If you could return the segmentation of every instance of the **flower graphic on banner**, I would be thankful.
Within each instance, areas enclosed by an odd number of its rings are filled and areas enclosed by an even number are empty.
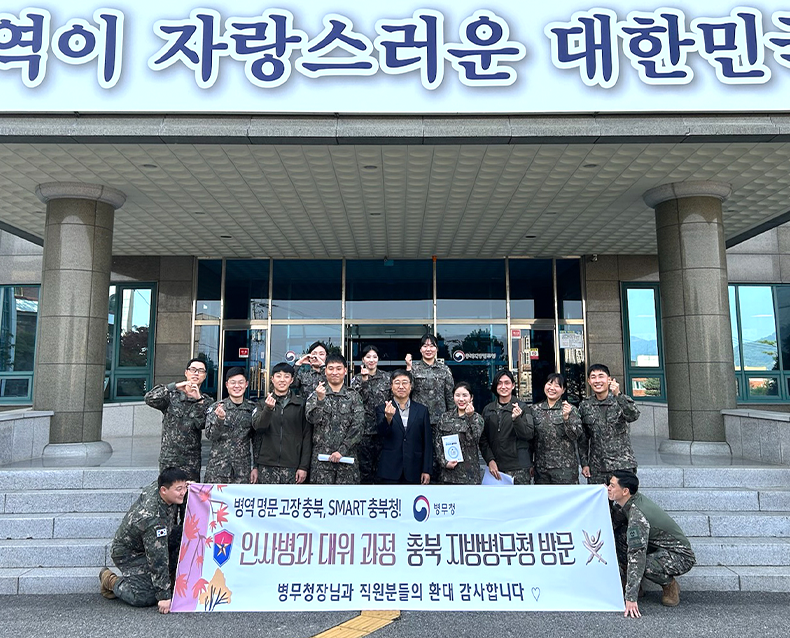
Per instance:
[[[230,603],[232,592],[227,588],[223,572],[217,568],[211,581],[207,583],[202,578],[201,581],[205,583],[203,591],[199,594],[199,601],[204,607],[204,611],[213,611],[216,606]]]
[[[230,591],[227,589],[223,573],[218,569],[210,582],[202,577],[206,549],[221,567],[229,558],[234,535],[223,528],[228,521],[228,505],[211,497],[214,487],[221,493],[225,485],[202,484],[192,484],[189,490],[189,499],[184,523],[175,588],[174,611],[194,611],[198,601],[209,611],[217,605],[230,603]]]

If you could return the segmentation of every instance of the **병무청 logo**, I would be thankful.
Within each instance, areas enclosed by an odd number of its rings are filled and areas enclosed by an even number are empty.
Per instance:
[[[428,500],[425,496],[419,495],[421,496],[416,497],[413,506],[413,512],[415,519],[419,522],[423,522],[428,519],[430,512],[430,504]]]

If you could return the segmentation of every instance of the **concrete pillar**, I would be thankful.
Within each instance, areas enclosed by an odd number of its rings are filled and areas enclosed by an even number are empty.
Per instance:
[[[35,410],[51,410],[50,443],[44,450],[45,465],[63,462],[99,462],[112,451],[108,443],[101,441],[110,272],[111,268],[114,212],[125,203],[126,195],[110,187],[80,183],[56,183],[39,184],[35,193],[47,205],[33,403]]]
[[[726,442],[722,410],[736,407],[736,397],[729,311],[726,258],[722,219],[722,202],[732,191],[728,184],[705,181],[693,181],[668,184],[651,189],[644,194],[644,201],[655,209],[657,236],[662,323],[668,406],[669,440],[661,444],[661,452],[690,453],[694,455],[731,454]]]

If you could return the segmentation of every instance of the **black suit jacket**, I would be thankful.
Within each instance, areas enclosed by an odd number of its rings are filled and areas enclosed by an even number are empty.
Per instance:
[[[432,433],[428,409],[424,405],[411,401],[407,426],[405,429],[396,403],[396,411],[391,423],[387,422],[384,411],[384,403],[376,408],[376,423],[382,449],[379,459],[377,475],[381,478],[397,481],[403,475],[409,484],[419,484],[423,473],[430,474],[432,470],[433,454]]]

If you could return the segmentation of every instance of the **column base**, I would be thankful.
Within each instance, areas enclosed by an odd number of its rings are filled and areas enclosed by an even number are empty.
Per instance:
[[[77,466],[99,466],[111,457],[113,450],[110,444],[104,440],[95,442],[68,443],[62,444],[49,444],[43,449],[42,460],[43,466],[48,467]]]
[[[667,439],[660,442],[658,451],[661,456],[667,455],[675,458],[666,460],[670,462],[680,460],[676,457],[682,457],[692,465],[708,465],[731,464],[732,452],[728,443],[721,442],[696,441]]]

